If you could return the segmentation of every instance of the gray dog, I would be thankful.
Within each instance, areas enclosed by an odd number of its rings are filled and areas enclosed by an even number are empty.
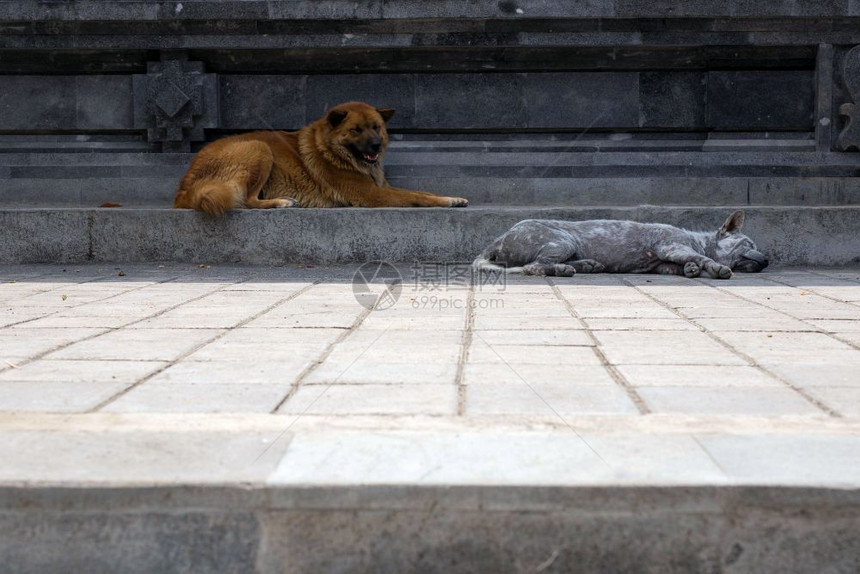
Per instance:
[[[474,268],[532,275],[571,276],[577,273],[655,273],[698,277],[704,270],[712,278],[729,279],[733,270],[744,272],[759,272],[768,265],[768,260],[757,248],[750,238],[740,233],[744,218],[743,211],[735,211],[716,232],[695,232],[663,224],[646,224],[629,221],[601,220],[579,221],[547,220],[525,220],[518,223],[491,244],[473,263]]]

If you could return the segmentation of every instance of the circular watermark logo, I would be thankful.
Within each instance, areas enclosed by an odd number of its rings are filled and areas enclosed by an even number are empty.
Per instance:
[[[373,261],[361,265],[353,276],[352,286],[354,295],[359,304],[368,309],[384,310],[393,306],[400,297],[402,290],[402,277],[398,270],[391,264],[381,261]]]

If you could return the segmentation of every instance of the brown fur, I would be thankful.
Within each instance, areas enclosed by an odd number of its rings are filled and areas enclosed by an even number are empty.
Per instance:
[[[468,205],[467,199],[441,196],[391,187],[385,179],[381,162],[389,138],[384,124],[395,112],[391,109],[377,109],[364,103],[350,102],[335,107],[324,117],[296,132],[261,131],[223,138],[206,146],[197,154],[180,182],[174,203],[175,208],[192,208],[216,216],[236,207],[258,208],[355,206],[360,207],[452,207]],[[378,148],[378,159],[374,164],[362,159],[364,152]]]

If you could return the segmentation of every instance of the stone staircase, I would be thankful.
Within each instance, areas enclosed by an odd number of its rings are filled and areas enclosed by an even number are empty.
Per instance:
[[[285,263],[355,262],[370,259],[469,260],[486,242],[523,217],[629,217],[704,228],[718,223],[729,208],[749,210],[749,231],[778,264],[849,264],[859,261],[860,160],[853,111],[839,108],[860,98],[852,79],[860,72],[860,13],[854,3],[779,2],[761,6],[741,1],[687,5],[626,0],[562,3],[535,0],[446,2],[396,0],[301,2],[191,2],[15,2],[0,6],[0,262],[142,261]],[[297,129],[336,103],[356,99],[396,108],[386,169],[392,184],[470,198],[468,210],[350,210],[234,213],[220,222],[169,209],[175,185],[195,149],[222,135],[253,129]],[[122,204],[120,208],[98,208],[105,202]]]

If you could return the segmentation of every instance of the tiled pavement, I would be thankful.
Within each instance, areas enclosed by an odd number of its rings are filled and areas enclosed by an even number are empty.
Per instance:
[[[234,480],[258,479],[279,482],[499,482],[574,483],[584,481],[725,481],[860,484],[860,269],[786,269],[716,281],[657,276],[582,275],[567,279],[515,278],[469,287],[452,274],[447,282],[414,277],[416,270],[404,266],[402,291],[392,307],[370,311],[357,302],[352,282],[354,268],[139,266],[0,266],[0,438],[0,456],[14,460],[0,471],[0,480]],[[88,451],[97,462],[88,473],[79,466]]]

